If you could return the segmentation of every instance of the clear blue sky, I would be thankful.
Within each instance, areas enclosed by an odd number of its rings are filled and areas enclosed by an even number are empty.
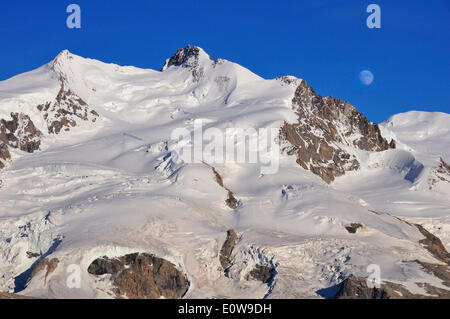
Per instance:
[[[157,69],[180,47],[190,44],[200,46],[214,58],[224,58],[238,63],[267,78],[289,74],[304,78],[320,95],[331,95],[351,102],[372,121],[379,122],[396,113],[412,110],[440,111],[450,113],[450,0],[414,0],[408,1],[386,0],[277,0],[234,0],[222,1],[206,0],[172,1],[150,0],[104,0],[42,1],[0,1],[0,81],[38,67],[51,60],[64,48],[76,54],[118,64]],[[66,28],[66,6],[72,3],[80,4],[82,12],[82,27],[79,31]],[[367,17],[366,8],[372,2],[381,6],[382,29],[367,29],[365,22]],[[365,69],[372,71],[376,79],[369,87],[359,81],[359,72]]]

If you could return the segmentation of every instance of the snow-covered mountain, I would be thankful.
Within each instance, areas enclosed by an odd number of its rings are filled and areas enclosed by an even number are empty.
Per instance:
[[[290,298],[359,297],[369,296],[395,297],[450,297],[449,255],[446,249],[450,248],[450,114],[415,112],[395,115],[380,125],[371,122],[346,101],[317,95],[305,80],[290,76],[266,80],[237,64],[221,59],[213,60],[201,48],[188,46],[167,60],[160,71],[102,63],[64,51],[48,64],[0,83],[0,291],[47,298],[110,298],[119,296],[133,298]],[[205,130],[275,129],[281,152],[277,174],[261,174],[262,163],[247,162],[179,161],[179,141],[171,133],[180,128],[193,132],[199,120]],[[364,280],[374,267],[379,267],[383,283],[380,289],[370,289]],[[266,154],[276,155],[278,147],[271,147]],[[243,141],[232,141],[237,148]]]

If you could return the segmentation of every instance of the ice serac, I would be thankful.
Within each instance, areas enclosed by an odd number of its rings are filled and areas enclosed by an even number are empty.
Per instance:
[[[321,177],[325,182],[330,183],[337,177],[345,174],[345,172],[359,169],[360,164],[356,156],[349,150],[356,149],[367,151],[383,151],[396,147],[394,139],[389,142],[383,137],[377,124],[371,122],[353,106],[347,102],[330,97],[323,97],[317,94],[303,80],[297,88],[292,102],[292,106],[298,117],[297,123],[291,124],[285,123],[281,130],[282,140],[288,142],[284,149],[288,154],[297,156],[297,164]]]

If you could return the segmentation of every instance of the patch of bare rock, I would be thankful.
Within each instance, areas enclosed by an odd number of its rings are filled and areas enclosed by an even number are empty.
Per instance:
[[[166,260],[147,253],[134,253],[115,258],[102,257],[93,261],[88,268],[89,273],[96,276],[109,275],[114,288],[113,292],[115,293],[117,298],[144,299],[157,299],[162,297],[168,299],[175,299],[182,298],[189,288],[189,283],[185,274],[181,271],[177,269],[175,265]]]
[[[50,259],[48,258],[43,258],[34,265],[31,274],[27,280],[27,284],[38,272],[43,271],[45,271],[45,277],[44,282],[46,282],[48,275],[52,273],[57,268],[59,261],[59,259],[55,258]]]
[[[433,189],[436,185],[437,184],[443,182],[450,183],[450,165],[445,162],[441,156],[439,165],[432,170],[428,181],[429,187],[429,189]]]
[[[358,229],[363,227],[363,225],[359,223],[352,223],[349,225],[345,226],[345,228],[348,232],[353,234],[357,232]]]
[[[229,208],[233,209],[236,209],[239,205],[239,201],[231,190],[224,186],[223,180],[221,176],[215,168],[206,163],[203,163],[208,166],[212,169],[212,170],[215,176],[215,179],[218,184],[228,192],[228,196],[226,200],[225,199],[225,203]]]
[[[416,294],[412,293],[401,284],[384,281],[379,288],[375,287],[369,287],[366,278],[352,276],[345,279],[340,285],[335,298],[340,299],[450,299],[450,290],[442,288],[436,287],[428,283],[421,282],[417,282],[416,285],[424,289],[427,294]],[[443,285],[450,287],[450,273],[449,269],[450,263],[450,254],[447,252],[440,239],[429,232],[419,224],[414,224],[425,237],[425,239],[419,241],[436,259],[444,263],[442,264],[429,263],[418,260],[413,261],[421,266],[424,271],[440,279]]]
[[[249,276],[250,277],[255,280],[260,281],[265,284],[269,284],[273,279],[275,275],[275,270],[273,267],[265,265],[259,265],[259,264],[255,266],[255,268],[250,271]]]
[[[26,152],[32,153],[40,148],[42,133],[36,128],[33,122],[27,114],[12,112],[10,115],[11,119],[0,119],[0,169],[5,167],[6,162],[11,159],[9,148],[19,149]]]
[[[440,239],[431,233],[427,231],[424,227],[418,224],[414,224],[425,237],[426,238],[419,241],[435,258],[449,265],[450,265],[450,253],[448,253],[445,247],[442,243]]]
[[[305,169],[310,171],[319,176],[327,183],[331,183],[336,177],[344,175],[346,171],[358,170],[361,166],[356,157],[343,149],[340,145],[346,145],[357,149],[369,151],[382,151],[396,147],[395,141],[388,142],[382,135],[378,125],[371,122],[353,106],[347,102],[330,97],[323,97],[315,93],[312,88],[307,85],[303,80],[297,88],[291,105],[298,116],[297,123],[291,124],[285,123],[280,132],[281,141],[288,144],[282,149],[289,155],[297,156],[297,163]]]
[[[227,237],[225,241],[222,246],[219,257],[220,262],[222,267],[225,272],[232,266],[231,259],[232,252],[239,239],[237,233],[232,229],[231,229],[227,231]]]
[[[413,294],[400,284],[389,282],[383,282],[378,289],[377,287],[370,288],[367,284],[367,279],[360,277],[349,277],[342,282],[338,291],[334,298],[339,299],[446,299],[450,298],[450,291],[445,289],[434,287],[426,283],[418,283],[418,285],[425,289],[428,295]]]
[[[11,293],[6,293],[0,292],[0,299],[37,299],[32,297],[17,294]]]

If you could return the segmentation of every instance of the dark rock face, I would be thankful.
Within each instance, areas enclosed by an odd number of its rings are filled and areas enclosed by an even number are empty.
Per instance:
[[[2,162],[8,160],[12,157],[11,156],[8,147],[5,143],[1,142],[0,143],[0,169],[4,167],[6,165]]]
[[[438,264],[428,263],[417,260],[414,261],[419,264],[425,271],[433,275],[442,280],[442,282],[445,286],[450,287],[450,273],[448,265],[444,265]]]
[[[442,243],[440,239],[429,232],[422,226],[418,224],[414,224],[425,237],[425,239],[419,241],[419,243],[423,244],[426,249],[437,259],[449,265],[450,265],[450,253],[448,253],[445,247]]]
[[[0,292],[0,299],[37,299],[35,298],[26,296],[17,294],[9,293],[4,293]]]
[[[218,184],[228,192],[228,196],[225,202],[228,207],[232,209],[236,209],[239,205],[239,200],[235,197],[233,192],[231,190],[224,186],[222,177],[220,175],[215,168],[205,163],[204,162],[205,165],[210,166],[215,176],[215,179]]]
[[[220,262],[223,269],[225,271],[232,266],[231,259],[231,255],[234,247],[237,243],[238,241],[238,237],[236,233],[233,229],[231,229],[227,231],[227,236],[226,240],[222,246],[219,257]]]
[[[40,148],[40,146],[42,133],[36,128],[29,116],[22,113],[17,113],[11,112],[11,120],[0,119],[0,169],[5,167],[4,161],[11,159],[11,155],[8,147],[16,148],[26,152],[32,153]]]
[[[40,257],[41,255],[40,253],[36,253],[29,251],[26,252],[28,258],[32,259],[35,258]]]
[[[285,123],[280,132],[281,140],[287,142],[288,146],[283,149],[289,154],[297,156],[297,163],[305,169],[310,170],[315,174],[320,176],[325,182],[330,183],[337,177],[343,175],[347,171],[359,170],[360,165],[355,156],[344,150],[340,145],[345,145],[362,150],[371,151],[383,151],[395,147],[395,141],[389,142],[382,137],[378,125],[369,121],[349,103],[331,97],[322,97],[316,94],[313,89],[307,86],[304,80],[297,88],[292,102],[293,108],[298,116],[298,122],[294,124]]]
[[[204,73],[203,68],[199,66],[199,61],[201,53],[201,49],[200,48],[188,45],[187,47],[178,49],[176,53],[171,58],[166,60],[166,62],[161,71],[165,70],[171,66],[181,66],[190,69],[193,75],[194,81],[199,81]],[[220,63],[220,61],[216,61],[215,63]]]
[[[450,291],[432,286],[426,283],[418,283],[419,286],[424,288],[429,295],[425,295],[413,294],[400,284],[389,282],[383,282],[379,288],[374,287],[369,289],[365,278],[357,277],[349,277],[342,282],[338,291],[334,298],[339,299],[425,299],[423,298],[432,299],[446,299],[450,298]]]
[[[362,224],[356,223],[352,223],[349,225],[345,226],[345,227],[348,232],[353,234],[356,233],[356,232],[358,228],[362,228],[363,226]]]
[[[402,286],[397,284],[389,284],[391,285],[382,284],[380,288],[372,287],[374,288],[369,288],[366,281],[366,278],[356,277],[349,277],[342,282],[339,290],[335,297],[337,299],[397,299],[403,296],[407,298],[413,295]],[[395,291],[402,292],[400,294]]]
[[[228,191],[228,197],[225,202],[228,207],[232,209],[236,209],[239,205],[239,201],[235,198],[234,194],[230,191]]]
[[[440,160],[440,164],[439,167],[440,171],[444,173],[444,172],[448,174],[450,174],[450,165],[445,162],[441,156]]]
[[[29,116],[22,113],[16,113],[12,112],[11,115],[11,120],[7,120],[3,119],[0,120],[0,141],[9,146],[10,147],[17,148],[23,151],[27,152],[32,153],[36,150],[38,150],[41,142],[40,139],[42,134],[34,125],[32,121]]]
[[[254,279],[260,281],[265,284],[270,283],[275,275],[275,270],[273,267],[261,265],[256,265],[254,269],[251,271],[249,275]]]
[[[176,66],[181,66],[189,68],[190,67],[196,67],[200,53],[200,49],[198,47],[194,47],[189,45],[187,47],[178,49],[176,53],[167,61],[165,67]]]
[[[118,298],[122,297],[138,299],[154,299],[163,297],[170,299],[181,298],[187,292],[189,285],[186,276],[171,263],[164,259],[145,253],[133,253],[117,258],[102,257],[93,261],[88,268],[88,273],[98,276],[110,273],[112,282],[115,287],[114,291]]]
[[[61,88],[54,103],[49,102],[37,106],[37,109],[43,113],[43,117],[47,122],[48,132],[51,134],[58,134],[63,129],[68,132],[71,127],[75,127],[77,125],[77,121],[90,121],[95,122],[99,116],[97,112],[90,110],[85,101],[84,101],[69,89],[65,89],[63,80],[61,82]]]

